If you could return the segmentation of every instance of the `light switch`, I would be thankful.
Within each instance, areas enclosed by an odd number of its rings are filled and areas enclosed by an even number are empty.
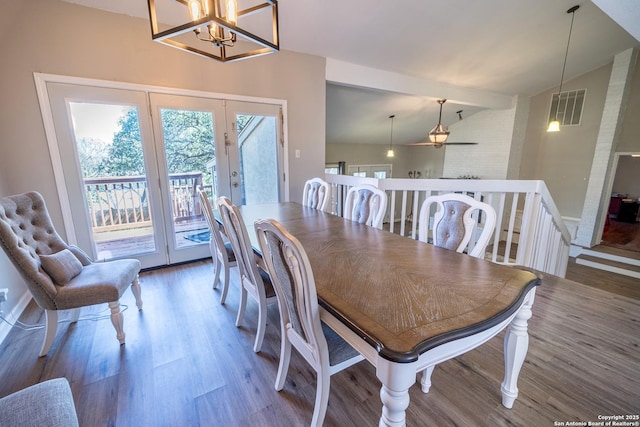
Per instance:
[[[295,152],[295,156],[296,158],[300,158],[301,157],[301,153],[299,149],[296,149]]]

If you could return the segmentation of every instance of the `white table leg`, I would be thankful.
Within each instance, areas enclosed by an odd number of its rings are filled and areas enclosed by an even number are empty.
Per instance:
[[[505,375],[501,388],[502,394],[502,404],[507,408],[512,408],[514,402],[518,395],[517,380],[528,349],[529,336],[527,331],[528,327],[528,320],[532,315],[531,308],[533,304],[535,295],[535,287],[527,295],[523,304],[514,318],[509,325],[507,329],[504,341]]]
[[[406,409],[408,408],[410,399],[409,394],[409,388],[415,383],[416,373],[416,368],[415,363],[394,363],[379,357],[377,365],[376,375],[381,380],[382,384],[380,395],[383,406],[379,426],[382,427],[391,426],[398,427],[406,425]]]

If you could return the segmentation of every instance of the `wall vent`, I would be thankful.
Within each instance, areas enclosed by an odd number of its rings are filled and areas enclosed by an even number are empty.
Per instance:
[[[555,93],[552,96],[550,112],[549,117],[549,121],[556,119],[564,126],[580,125],[584,102],[586,95],[586,89],[579,89],[581,90],[566,91]]]

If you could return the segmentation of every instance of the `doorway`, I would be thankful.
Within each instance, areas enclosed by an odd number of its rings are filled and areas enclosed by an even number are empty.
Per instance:
[[[606,214],[606,219],[600,244],[627,251],[640,252],[640,181],[637,176],[640,169],[640,153],[616,153],[612,173],[611,196]]]
[[[56,175],[62,206],[68,205],[65,226],[68,240],[78,245],[97,260],[137,257],[145,268],[209,257],[208,230],[195,190],[201,186],[213,199],[225,195],[238,205],[283,201],[284,175],[282,123],[281,105],[158,92],[150,88],[118,88],[48,81],[45,86],[53,127],[56,156],[52,154],[52,163],[59,162],[60,175]]]

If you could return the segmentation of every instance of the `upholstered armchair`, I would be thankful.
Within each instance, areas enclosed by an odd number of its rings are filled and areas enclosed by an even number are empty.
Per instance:
[[[37,305],[46,311],[46,330],[40,356],[46,355],[50,348],[56,335],[59,310],[68,310],[107,302],[111,311],[111,321],[117,333],[117,338],[122,345],[125,337],[119,299],[127,288],[131,285],[138,309],[142,309],[142,303],[138,275],[141,267],[139,261],[134,259],[124,259],[97,263],[92,261],[80,248],[68,245],[58,234],[54,228],[42,196],[37,191],[0,198],[0,243],[6,254],[23,278]],[[72,320],[77,321],[80,310],[74,310]]]
[[[0,426],[23,427],[40,427],[44,426],[67,427],[75,427],[79,426],[72,393],[68,381],[64,378],[58,378],[39,383],[4,397],[0,399]]]

